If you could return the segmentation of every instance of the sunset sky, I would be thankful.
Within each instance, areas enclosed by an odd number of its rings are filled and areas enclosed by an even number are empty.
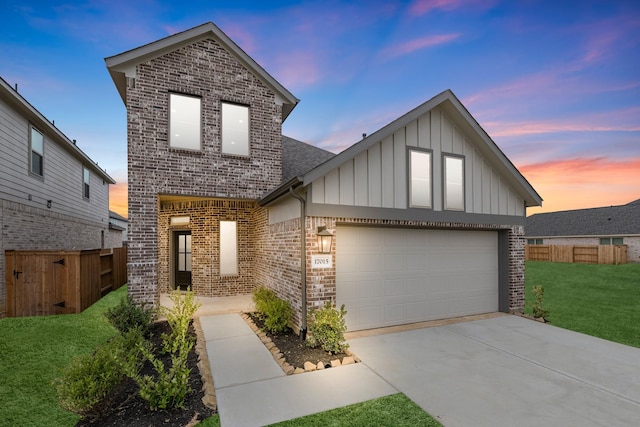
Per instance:
[[[42,1],[2,0],[0,12],[0,75],[60,129],[118,182],[111,190],[111,208],[126,216],[126,110],[105,67],[103,59],[211,20],[301,101],[284,124],[282,133],[337,153],[447,88],[452,90],[544,199],[543,208],[528,209],[528,214],[560,210],[624,204],[640,198],[640,1],[445,0],[385,1],[191,1],[132,0]]]

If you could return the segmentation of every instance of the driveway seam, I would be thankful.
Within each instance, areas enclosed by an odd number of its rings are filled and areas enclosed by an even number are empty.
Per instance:
[[[471,337],[463,333],[451,330],[449,326],[442,327],[448,332],[465,338],[469,340],[483,345],[498,351],[504,353],[531,364],[545,369],[549,371],[554,372],[570,379],[578,383],[586,385],[636,405],[640,407],[640,402],[601,386],[584,380],[564,371],[556,369],[544,364],[525,357],[479,339]]]

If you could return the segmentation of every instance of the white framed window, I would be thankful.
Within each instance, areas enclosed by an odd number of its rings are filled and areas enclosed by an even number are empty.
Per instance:
[[[83,167],[83,198],[88,199],[90,198],[90,170],[85,167]]]
[[[464,158],[459,156],[449,155],[443,155],[443,159],[444,189],[443,193],[444,199],[444,210],[454,210],[463,211],[465,207],[464,182]]]
[[[244,156],[249,156],[249,107],[247,106],[222,102],[222,153],[226,154]]]
[[[237,275],[238,273],[237,238],[237,225],[236,221],[220,221],[220,252],[219,256],[220,270],[220,275]]]
[[[409,207],[432,208],[432,169],[431,152],[422,150],[409,149]]]
[[[620,245],[624,244],[624,239],[622,238],[600,238],[600,245]]]
[[[42,177],[44,169],[44,139],[42,133],[32,126],[30,126],[29,140],[30,142],[30,171],[34,174]]]
[[[190,150],[201,150],[201,98],[193,96],[171,93],[169,95],[169,144],[171,148],[185,149]]]

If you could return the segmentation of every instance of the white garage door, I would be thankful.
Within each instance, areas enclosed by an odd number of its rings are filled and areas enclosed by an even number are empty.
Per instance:
[[[347,325],[349,330],[358,330],[498,311],[498,232],[352,227],[338,227],[336,235],[336,247],[337,299],[338,305],[345,304],[347,311]]]

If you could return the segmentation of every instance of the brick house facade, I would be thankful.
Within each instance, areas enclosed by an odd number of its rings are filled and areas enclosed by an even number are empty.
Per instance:
[[[337,156],[281,135],[282,123],[299,101],[260,67],[212,23],[206,24],[106,59],[107,66],[127,108],[129,193],[129,292],[138,300],[156,302],[160,293],[188,284],[198,296],[221,296],[247,294],[260,285],[272,288],[294,308],[293,327],[305,330],[307,308],[328,301],[338,304],[351,301],[341,289],[348,289],[342,251],[352,226],[370,227],[372,237],[380,227],[390,230],[390,239],[399,237],[402,229],[413,228],[424,231],[424,239],[442,239],[442,230],[450,230],[453,237],[464,238],[466,233],[488,244],[492,253],[481,268],[486,270],[490,304],[463,310],[522,310],[524,299],[524,248],[523,227],[525,207],[541,203],[538,195],[448,90]],[[432,184],[432,206],[425,210],[412,207],[407,199],[407,170],[411,152],[418,149],[432,161],[434,183],[442,172],[439,156],[461,158],[467,177],[466,206],[460,211],[445,212],[437,186]],[[226,104],[238,105],[248,113],[248,151],[243,155],[229,154],[229,144],[225,150]],[[186,150],[172,146],[179,136],[171,127],[180,110],[172,108],[172,93],[187,97],[201,109],[187,118],[199,132],[197,141]],[[328,268],[315,269],[311,259],[318,253],[316,237],[319,225],[336,235]],[[451,136],[450,146],[440,145],[441,134]],[[429,140],[417,135],[425,126],[429,126]],[[480,184],[473,184],[474,173],[478,175]],[[487,298],[469,295],[469,300]]]

